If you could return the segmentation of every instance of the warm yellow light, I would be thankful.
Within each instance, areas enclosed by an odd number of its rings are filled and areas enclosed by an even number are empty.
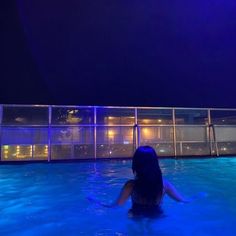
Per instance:
[[[10,147],[8,145],[4,145],[4,149],[8,149]]]
[[[114,136],[114,131],[113,130],[109,130],[108,133],[109,138],[110,136]]]
[[[163,121],[160,119],[158,119],[158,122],[161,123]]]
[[[143,133],[147,135],[148,133],[149,135],[149,129],[147,128],[143,128]]]
[[[151,122],[150,121],[149,119],[143,119],[143,121],[142,119],[143,123],[147,124]]]
[[[114,118],[115,117],[108,116],[109,121],[110,120],[113,120]]]

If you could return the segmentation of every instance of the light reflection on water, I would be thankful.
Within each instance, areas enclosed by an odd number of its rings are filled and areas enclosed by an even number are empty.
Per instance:
[[[159,160],[165,177],[171,181],[186,195],[190,196],[198,192],[206,192],[207,196],[189,204],[179,204],[166,197],[163,204],[166,217],[155,220],[144,219],[139,221],[130,220],[127,216],[127,212],[130,206],[130,201],[123,207],[115,209],[107,209],[87,201],[86,196],[93,196],[105,202],[109,202],[114,199],[125,181],[133,177],[131,169],[131,161],[126,161],[87,163],[51,164],[5,165],[0,166],[0,235],[96,235],[115,235],[119,236],[130,235],[159,235],[163,236],[174,235],[220,235],[220,231],[229,236],[236,235],[236,200],[234,189],[236,182],[236,158],[222,158],[216,159],[170,160],[169,159]]]

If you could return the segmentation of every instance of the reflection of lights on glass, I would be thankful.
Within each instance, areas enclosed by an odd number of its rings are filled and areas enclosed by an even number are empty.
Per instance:
[[[150,138],[150,133],[151,135],[150,130],[149,128],[148,128],[143,128],[142,130],[144,138]]]
[[[143,132],[144,134],[148,134],[149,132],[148,128],[143,128]]]
[[[20,152],[20,146],[18,144],[16,147],[16,156],[18,156]]]
[[[108,136],[109,138],[113,138],[115,133],[114,132],[113,130],[109,130],[108,132]]]
[[[44,148],[44,153],[47,154],[48,154],[48,145],[45,145]]]

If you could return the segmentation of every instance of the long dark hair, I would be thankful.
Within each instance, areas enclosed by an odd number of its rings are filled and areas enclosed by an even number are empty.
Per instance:
[[[148,146],[140,146],[135,152],[133,158],[132,165],[132,169],[136,176],[134,184],[134,191],[143,199],[148,202],[153,202],[157,201],[158,197],[160,200],[163,192],[163,184],[162,173],[159,165],[158,158],[158,157],[155,151],[152,147]]]

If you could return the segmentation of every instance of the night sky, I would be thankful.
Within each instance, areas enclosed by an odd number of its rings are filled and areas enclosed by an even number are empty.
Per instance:
[[[236,88],[236,0],[200,0],[196,1],[186,0],[179,1],[157,0],[64,0],[4,0],[0,2],[1,19],[0,56],[1,60],[0,75],[1,80],[0,93],[0,103],[27,104],[97,105],[146,106],[209,107],[229,107],[236,108],[235,92]]]

